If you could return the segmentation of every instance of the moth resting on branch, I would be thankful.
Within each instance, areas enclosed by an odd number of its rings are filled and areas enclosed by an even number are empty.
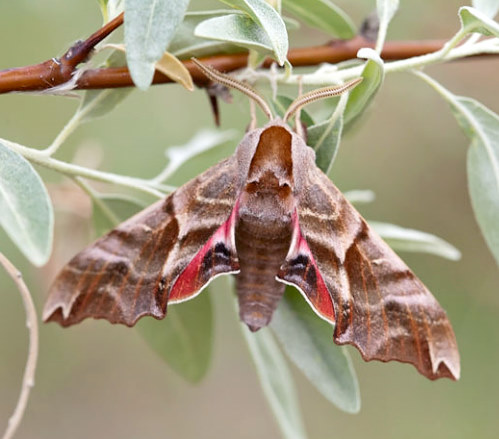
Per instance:
[[[141,316],[165,317],[168,303],[176,303],[193,298],[215,277],[222,274],[235,274],[241,320],[253,331],[268,325],[287,284],[297,287],[316,313],[334,326],[335,343],[356,345],[365,360],[399,361],[413,364],[422,374],[431,379],[443,377],[458,379],[460,374],[459,355],[454,333],[444,311],[424,285],[378,235],[370,229],[366,222],[329,179],[315,164],[315,153],[306,144],[301,132],[290,129],[287,122],[300,107],[316,99],[340,94],[355,86],[359,79],[338,87],[328,87],[301,96],[293,103],[283,119],[275,118],[263,98],[246,85],[196,61],[197,65],[211,79],[244,92],[261,107],[271,121],[262,128],[251,127],[232,156],[204,172],[161,201],[151,206],[119,226],[74,257],[56,278],[44,310],[44,319],[69,326],[89,317],[100,318],[132,327]]]

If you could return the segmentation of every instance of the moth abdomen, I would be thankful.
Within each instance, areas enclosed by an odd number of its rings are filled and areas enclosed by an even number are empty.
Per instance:
[[[240,264],[240,272],[236,277],[236,286],[238,297],[241,320],[245,322],[251,330],[255,331],[268,324],[284,292],[285,286],[275,279],[281,265],[289,249],[292,233],[290,219],[276,223],[252,215],[241,209],[241,214],[235,229],[236,248]]]

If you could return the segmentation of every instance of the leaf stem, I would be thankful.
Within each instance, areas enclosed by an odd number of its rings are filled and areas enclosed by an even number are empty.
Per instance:
[[[106,217],[114,226],[118,225],[121,221],[119,219],[109,207],[99,196],[97,192],[80,177],[74,177],[73,179],[78,186],[91,198],[92,202],[96,204],[100,208],[102,212]]]
[[[20,154],[31,162],[53,170],[71,177],[80,177],[97,181],[114,184],[142,191],[158,198],[163,198],[166,193],[173,192],[176,188],[172,186],[158,183],[143,179],[132,177],[91,169],[52,158],[48,156],[45,151],[41,151],[26,147],[17,143],[2,139],[5,145]]]
[[[29,332],[29,341],[28,356],[24,373],[21,390],[17,404],[13,413],[8,422],[7,428],[2,439],[11,439],[14,435],[21,422],[27,403],[31,389],[34,385],[34,380],[37,362],[39,341],[38,332],[38,324],[36,310],[30,293],[22,278],[21,274],[13,264],[0,252],[0,263],[15,283],[23,301],[27,320],[26,324]]]
[[[40,152],[40,154],[43,154],[49,157],[56,153],[60,147],[64,142],[75,130],[79,125],[81,121],[82,117],[82,112],[76,111],[60,132],[58,134],[50,146]]]

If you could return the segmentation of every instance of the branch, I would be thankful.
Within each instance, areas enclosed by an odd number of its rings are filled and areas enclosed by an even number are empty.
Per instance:
[[[53,58],[42,63],[30,66],[17,68],[8,69],[0,71],[0,94],[15,91],[25,91],[46,90],[62,84],[71,80],[73,76],[77,71],[77,66],[88,59],[95,46],[109,35],[123,23],[123,12],[121,14],[105,25],[84,41],[79,41],[70,47],[62,57],[58,58]]]
[[[374,43],[361,37],[357,37],[350,40],[335,40],[326,45],[289,49],[288,58],[293,67],[301,67],[318,65],[322,63],[337,63],[355,58],[359,49],[363,47],[374,47]],[[127,67],[115,67],[113,68],[91,69],[84,72],[76,83],[76,89],[95,89],[125,87],[134,86]],[[429,40],[427,41],[395,41],[386,43],[382,53],[382,59],[391,60],[405,59],[438,51],[445,44],[445,40]],[[229,72],[246,67],[248,63],[248,52],[234,54],[216,55],[199,59],[205,64],[209,65],[222,72]],[[205,86],[210,82],[190,60],[183,60],[184,64],[189,71],[195,83],[199,86]],[[161,84],[173,82],[170,78],[156,71],[153,80],[153,84]],[[268,69],[272,63],[268,58],[262,67]],[[0,72],[0,93],[3,93],[2,82],[2,72]]]
[[[13,414],[9,419],[7,428],[2,439],[8,439],[12,438],[20,424],[26,407],[30,391],[34,384],[34,378],[36,367],[38,352],[38,325],[36,311],[30,293],[23,280],[21,274],[11,262],[0,252],[0,263],[9,275],[14,281],[21,295],[25,308],[27,319],[27,325],[29,332],[29,344],[28,357],[23,378],[22,387],[16,407]]]
[[[39,64],[0,71],[0,93],[47,90],[72,80],[75,81],[73,89],[98,89],[134,86],[127,67],[118,67],[78,70],[78,65],[87,60],[95,46],[116,29],[123,24],[124,16],[121,14],[84,41],[77,42],[60,58],[53,58]],[[335,63],[355,58],[359,49],[363,47],[374,47],[374,42],[362,36],[358,36],[350,40],[335,40],[325,45],[291,49],[288,54],[288,59],[294,67],[311,66],[323,63]],[[429,40],[425,41],[394,41],[386,43],[381,54],[383,60],[402,60],[431,53],[440,50],[444,44],[445,40]],[[203,62],[223,72],[230,72],[246,66],[248,54],[244,52],[227,55],[217,55],[204,58]],[[185,64],[197,85],[204,86],[208,83],[208,79],[196,68],[190,60],[185,60]],[[155,72],[153,84],[170,83],[171,79],[159,72]],[[268,68],[272,62],[268,59],[263,67]]]

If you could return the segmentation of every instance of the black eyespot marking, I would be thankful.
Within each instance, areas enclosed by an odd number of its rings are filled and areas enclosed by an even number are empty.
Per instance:
[[[309,263],[309,259],[306,255],[300,254],[297,257],[290,261],[290,265],[292,269],[299,270],[304,270],[307,266]]]
[[[217,242],[215,246],[215,252],[216,256],[221,257],[228,258],[226,259],[230,258],[230,252],[223,242]]]

